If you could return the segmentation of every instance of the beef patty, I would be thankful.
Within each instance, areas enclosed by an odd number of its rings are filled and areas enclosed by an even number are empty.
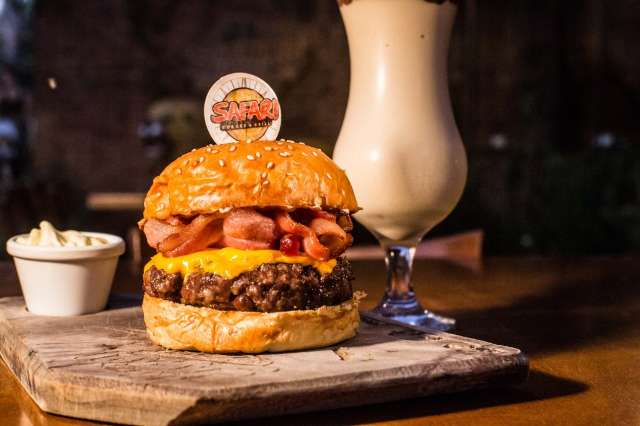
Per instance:
[[[254,270],[245,272],[232,279],[227,279],[212,273],[190,273],[184,281],[180,273],[168,273],[153,266],[143,273],[143,290],[147,295],[185,304],[209,307],[222,310],[276,312],[292,310],[315,309],[324,305],[336,305],[352,298],[351,282],[353,278],[350,264],[345,258],[340,258],[331,273],[323,276],[313,267],[300,264],[274,263],[263,264]]]

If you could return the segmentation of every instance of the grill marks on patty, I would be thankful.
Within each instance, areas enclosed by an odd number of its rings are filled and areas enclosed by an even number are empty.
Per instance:
[[[151,296],[191,305],[203,306],[224,310],[275,312],[292,310],[315,309],[324,305],[336,305],[352,298],[351,282],[353,278],[350,263],[341,257],[332,272],[323,277],[314,267],[297,264],[276,263],[272,264],[263,264],[254,270],[245,272],[232,279],[225,279],[218,275],[204,272],[189,274],[185,281],[179,273],[169,274],[153,266],[144,272],[143,285],[144,292]]]

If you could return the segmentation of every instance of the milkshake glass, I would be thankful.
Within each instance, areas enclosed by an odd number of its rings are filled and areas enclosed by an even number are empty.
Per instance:
[[[458,202],[465,184],[467,172],[466,154],[451,109],[447,78],[447,59],[449,40],[457,10],[453,1],[403,0],[343,0],[338,2],[348,37],[351,63],[350,92],[345,116],[334,153],[334,160],[347,171],[362,211],[353,216],[376,236],[385,251],[388,274],[385,296],[376,309],[379,314],[408,323],[446,330],[453,327],[455,321],[424,310],[416,298],[411,281],[411,270],[416,246],[425,234],[448,215]]]

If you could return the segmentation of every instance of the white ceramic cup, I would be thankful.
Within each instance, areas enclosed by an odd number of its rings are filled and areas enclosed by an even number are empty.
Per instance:
[[[14,261],[27,307],[30,312],[38,315],[61,316],[78,315],[101,311],[105,308],[111,288],[118,258],[125,250],[124,241],[118,236],[100,233],[83,232],[83,234],[104,239],[108,243],[89,247],[48,247],[19,244],[16,239],[25,235],[13,236],[6,243],[7,252],[14,257]]]

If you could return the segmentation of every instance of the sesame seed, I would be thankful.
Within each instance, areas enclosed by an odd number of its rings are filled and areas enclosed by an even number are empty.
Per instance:
[[[274,165],[274,163],[272,162],[268,162],[266,166],[269,169],[273,169]]]
[[[260,176],[261,176],[262,179],[265,179],[267,177],[268,173],[266,172],[262,172]]]
[[[283,140],[285,139],[280,140],[280,141],[275,144],[279,145],[283,145],[284,144]]]
[[[265,148],[264,146],[265,151],[273,151],[274,148],[270,146],[266,146]]]
[[[262,185],[268,185],[269,183],[269,181],[268,180],[264,180],[262,183]]]
[[[204,156],[200,156],[198,159],[199,164],[200,163],[204,162],[205,159]]]
[[[286,139],[282,138],[280,138],[279,141],[286,141]]]
[[[288,152],[284,151],[285,152],[280,152],[279,155],[283,157],[288,157],[292,155]]]
[[[165,204],[163,203],[159,203],[158,206],[159,209],[161,210],[165,208]]]
[[[185,168],[186,167],[189,165],[190,161],[188,158],[187,160],[185,160],[183,164],[184,164]]]
[[[331,180],[333,179],[331,175],[328,173],[326,173],[326,177],[330,180]]]
[[[181,175],[182,173],[182,169],[178,168],[176,170],[176,174]]]
[[[255,158],[253,155],[249,154],[246,158],[251,161],[256,159]]]
[[[190,151],[192,152],[196,151],[196,148],[194,148]]]
[[[308,154],[305,152],[301,152],[302,156],[307,157],[308,157]]]
[[[232,145],[229,149],[230,152],[233,152],[237,150],[237,146],[236,145]]]
[[[294,147],[291,145],[287,145],[287,148],[290,150],[294,150]]]
[[[251,139],[247,139],[246,142],[248,144],[252,143],[254,141]]]
[[[219,152],[217,149],[213,149],[212,148],[211,153],[216,154]]]
[[[211,153],[211,147],[208,147],[204,150],[208,153]]]
[[[220,167],[224,167],[225,165],[225,163],[223,159],[220,159],[219,158],[218,163]]]
[[[258,183],[256,186],[255,184],[253,191],[251,192],[255,193],[259,192],[260,188],[260,186]]]
[[[257,157],[255,158],[261,158],[261,156],[262,156],[260,152],[256,152],[255,156]]]
[[[154,193],[155,198],[156,197],[160,197],[162,195],[160,191],[158,191]]]
[[[316,151],[312,151],[312,155],[316,157],[318,156],[318,153]]]

